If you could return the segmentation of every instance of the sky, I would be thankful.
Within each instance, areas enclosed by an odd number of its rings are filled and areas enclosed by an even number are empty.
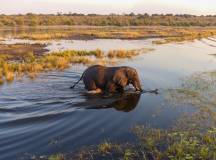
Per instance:
[[[108,14],[113,13],[120,14],[133,12],[136,13],[147,13],[151,14],[156,13],[160,14],[163,13],[183,14],[206,15],[210,15],[208,14],[216,15],[216,0],[0,0],[0,14],[14,14],[31,13],[55,13],[59,12],[66,13],[70,12],[75,13],[82,13],[87,14],[91,13],[104,14]]]

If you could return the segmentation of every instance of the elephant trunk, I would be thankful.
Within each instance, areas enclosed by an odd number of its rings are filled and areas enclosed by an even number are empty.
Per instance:
[[[140,83],[139,79],[137,79],[132,83],[136,91],[138,91],[142,92],[143,90]]]

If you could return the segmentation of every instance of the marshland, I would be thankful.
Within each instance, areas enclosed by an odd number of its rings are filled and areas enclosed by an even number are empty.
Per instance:
[[[84,159],[127,159],[216,159],[216,114],[215,110],[216,74],[216,37],[215,16],[167,15],[127,15],[123,16],[117,15],[104,16],[94,15],[44,15],[26,14],[28,15],[11,16],[1,15],[0,44],[0,159],[40,159],[45,160]],[[86,68],[95,64],[110,66],[130,66],[136,68],[139,74],[143,89],[159,89],[159,95],[147,93],[141,95],[134,92],[131,86],[127,88],[124,94],[116,94],[108,98],[103,98],[99,95],[92,96],[86,95],[83,83],[79,84],[74,90],[70,88],[80,77]],[[167,24],[163,23],[162,17],[168,20]]]

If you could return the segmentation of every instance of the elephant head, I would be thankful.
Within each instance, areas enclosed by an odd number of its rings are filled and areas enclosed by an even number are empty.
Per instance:
[[[133,68],[127,67],[123,67],[117,71],[114,75],[113,77],[113,81],[117,84],[123,87],[128,86],[126,85],[132,84],[136,91],[142,91],[142,87],[141,86],[139,77],[137,71]]]

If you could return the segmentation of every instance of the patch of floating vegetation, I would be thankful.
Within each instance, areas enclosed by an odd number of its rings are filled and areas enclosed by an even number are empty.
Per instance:
[[[152,49],[145,49],[145,52],[144,51],[144,49],[136,50],[117,50],[112,52],[114,53],[112,57],[109,55],[111,51],[107,54],[100,50],[101,49],[95,49],[97,50],[89,51],[82,51],[68,50],[59,52],[55,52],[38,56],[31,52],[24,54],[21,60],[13,59],[13,58],[12,54],[0,54],[0,84],[3,84],[5,82],[11,82],[17,77],[21,77],[26,75],[31,78],[34,79],[37,75],[39,73],[44,71],[57,70],[63,70],[67,68],[72,64],[77,64],[75,63],[87,65],[100,64],[112,64],[117,62],[118,58],[131,58],[140,54],[151,50]],[[116,60],[112,59],[116,57]]]
[[[148,48],[142,48],[144,49],[132,50],[110,50],[107,55],[109,58],[131,58],[140,54],[141,53],[145,53],[151,51],[155,50],[154,49]]]
[[[216,71],[211,71],[213,72],[209,72],[197,73],[191,76],[184,79],[182,84],[179,88],[173,89],[168,90],[167,99],[169,101],[174,103],[172,104],[179,104],[186,103],[200,108],[204,107],[209,107],[214,108],[216,105]]]

